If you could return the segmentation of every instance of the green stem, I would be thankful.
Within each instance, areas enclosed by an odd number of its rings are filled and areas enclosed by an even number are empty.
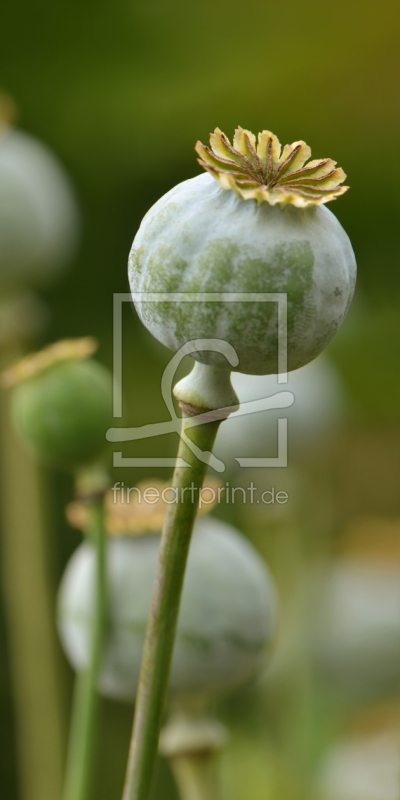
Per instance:
[[[171,766],[180,794],[181,800],[219,800],[220,796],[217,769],[217,759],[214,753],[198,754],[184,755],[171,759]]]
[[[193,527],[197,511],[199,495],[208,465],[199,461],[181,438],[178,454],[190,467],[175,467],[173,485],[178,491],[178,502],[169,506],[163,530],[144,647],[133,729],[123,800],[148,800],[157,756],[159,734],[166,697],[183,581]],[[182,422],[182,430],[188,432],[188,436],[203,452],[211,451],[219,425],[219,421],[187,427],[188,418],[184,416]],[[192,485],[196,491],[192,493]]]
[[[169,760],[178,787],[181,800],[219,800],[221,793],[220,776],[218,766],[219,755],[227,740],[227,732],[218,720],[205,714],[200,708],[190,708],[187,699],[184,706],[174,710],[161,733],[159,750],[162,755]]]
[[[99,705],[97,686],[101,662],[106,616],[106,570],[103,497],[91,502],[89,507],[90,521],[87,533],[96,548],[97,564],[94,609],[90,658],[89,666],[77,676],[75,689],[63,800],[87,800],[91,789],[97,740]]]
[[[55,590],[52,571],[53,539],[47,504],[47,488],[42,471],[23,449],[11,423],[10,394],[2,390],[0,394],[0,464],[1,578],[7,628],[7,635],[15,716],[19,791],[20,800],[58,800],[61,790],[66,727],[66,708],[64,704],[64,676],[54,616]],[[23,355],[29,344],[18,330],[25,331],[30,308],[25,306],[23,298],[14,300],[0,297],[1,352],[1,369]]]
[[[0,404],[1,460],[1,574],[7,623],[17,735],[17,750],[21,800],[57,800],[61,790],[66,721],[63,702],[63,677],[54,621],[55,593],[52,584],[49,565],[52,543],[49,537],[45,510],[45,488],[39,468],[24,452],[11,427],[7,398],[1,393]]]

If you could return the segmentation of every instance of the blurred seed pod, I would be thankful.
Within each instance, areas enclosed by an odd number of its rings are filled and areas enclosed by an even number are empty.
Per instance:
[[[2,292],[41,285],[58,273],[74,254],[79,236],[79,217],[76,200],[67,174],[58,160],[45,145],[26,133],[12,127],[14,112],[11,99],[1,92],[0,97],[0,288]]]
[[[398,778],[400,767],[400,737],[397,730],[393,729],[362,737],[353,737],[338,743],[330,748],[326,754],[321,765],[317,783],[316,800],[398,800]]]
[[[239,398],[243,411],[246,402],[264,399],[281,392],[292,392],[295,399],[293,405],[283,409],[271,409],[238,416],[234,413],[220,426],[214,450],[216,456],[225,461],[227,467],[232,468],[235,458],[249,457],[275,457],[277,453],[278,439],[278,418],[288,418],[288,447],[289,457],[298,455],[317,447],[321,448],[325,446],[343,421],[345,406],[344,393],[338,374],[329,359],[324,354],[301,369],[288,373],[288,383],[278,383],[278,375],[246,375],[236,372],[231,375],[232,384]]]
[[[196,521],[184,586],[169,688],[176,694],[216,694],[226,692],[251,680],[264,668],[266,648],[272,643],[276,620],[276,596],[272,579],[264,563],[250,543],[232,527],[210,517]],[[145,631],[159,546],[160,536],[153,535],[112,537],[107,544],[108,610],[109,627],[105,643],[99,690],[105,695],[120,700],[133,701],[136,693]],[[84,542],[71,557],[62,581],[59,597],[58,620],[60,635],[67,656],[76,670],[84,669],[88,662],[95,579],[95,552],[90,542]]]
[[[61,341],[21,360],[3,374],[3,383],[13,387],[12,404],[13,420],[18,433],[33,453],[41,462],[60,467],[73,468],[95,462],[102,454],[106,445],[105,434],[112,420],[112,376],[106,368],[89,357],[97,347],[95,340],[88,336],[84,339]]]
[[[345,552],[315,578],[313,598],[319,600],[312,603],[314,609],[313,642],[314,653],[322,673],[331,680],[338,689],[355,698],[362,698],[387,693],[397,689],[400,673],[400,564],[399,537],[400,525],[398,521],[374,518],[356,520],[345,534],[347,546]]]

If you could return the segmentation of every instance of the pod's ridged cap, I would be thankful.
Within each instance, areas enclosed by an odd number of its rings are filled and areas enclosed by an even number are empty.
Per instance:
[[[70,360],[83,359],[89,357],[97,350],[98,346],[97,340],[92,336],[76,339],[64,339],[50,345],[38,352],[29,355],[24,358],[19,360],[1,374],[1,384],[8,388],[37,376],[44,372],[53,366],[61,362]]]
[[[236,195],[245,199],[255,199],[259,205],[265,201],[271,205],[283,205],[290,204],[303,208],[328,202],[345,193],[349,187],[341,185],[346,177],[342,169],[336,167],[336,162],[328,158],[310,161],[311,150],[304,141],[297,141],[282,148],[274,133],[265,130],[258,134],[258,143],[254,134],[247,130],[237,127],[232,144],[223,132],[218,128],[210,136],[210,148],[197,141],[195,149],[199,156],[199,164],[212,175],[222,188],[232,190]]]
[[[174,489],[169,484],[156,480],[141,482],[129,492],[126,486],[123,493],[120,486],[117,492],[112,489],[105,495],[104,503],[105,507],[105,527],[108,534],[112,536],[141,535],[161,532],[168,507],[175,499]],[[66,508],[66,516],[69,523],[72,527],[84,530],[87,525],[87,508],[84,503],[77,501],[68,504]],[[221,483],[212,478],[208,478],[203,486],[202,503],[199,509],[199,513],[208,513],[217,501],[217,490]],[[149,494],[147,502],[144,496],[146,490]]]

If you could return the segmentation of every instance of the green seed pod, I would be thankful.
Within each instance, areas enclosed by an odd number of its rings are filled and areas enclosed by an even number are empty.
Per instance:
[[[184,586],[169,688],[173,693],[218,694],[244,684],[258,674],[264,663],[265,647],[271,642],[275,626],[276,600],[272,580],[263,562],[254,549],[233,527],[210,517],[196,521]],[[153,534],[134,537],[117,537],[109,540],[107,551],[108,593],[108,628],[100,676],[100,690],[104,695],[121,700],[133,701],[136,693],[146,624],[159,546],[160,536]],[[60,587],[58,616],[60,633],[65,652],[75,669],[82,670],[88,664],[95,575],[95,552],[90,542],[84,542],[73,555],[68,565]]]
[[[22,438],[40,461],[56,466],[74,468],[92,463],[102,455],[106,444],[105,435],[112,419],[112,379],[108,369],[88,357],[97,346],[93,338],[61,341],[19,362],[4,374],[4,382],[9,385],[13,384],[12,411],[15,427]]]
[[[156,339],[176,352],[191,339],[218,339],[230,343],[239,358],[238,371],[250,374],[278,373],[277,302],[146,302],[135,293],[141,292],[160,293],[287,293],[287,353],[289,370],[297,369],[315,358],[327,345],[343,322],[353,295],[356,277],[356,264],[349,238],[336,218],[323,204],[343,193],[347,187],[340,186],[346,175],[329,159],[305,163],[312,153],[303,141],[281,147],[276,137],[268,131],[259,134],[257,149],[253,134],[238,128],[232,145],[217,128],[210,140],[212,150],[198,143],[196,149],[207,172],[176,186],[156,203],[145,216],[132,246],[129,261],[129,279],[138,315]],[[224,369],[231,369],[220,353],[207,351],[193,354],[198,361]]]

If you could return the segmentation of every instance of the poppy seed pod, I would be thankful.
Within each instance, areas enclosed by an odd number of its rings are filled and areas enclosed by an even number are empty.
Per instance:
[[[356,264],[349,238],[336,218],[323,204],[343,193],[348,188],[340,185],[346,176],[330,159],[307,162],[312,152],[303,141],[281,147],[276,137],[267,130],[258,135],[258,146],[252,133],[238,128],[232,144],[218,128],[212,135],[209,148],[196,144],[201,164],[208,172],[176,186],[156,203],[145,216],[133,243],[129,259],[129,280],[136,308],[144,324],[159,341],[176,351],[189,341],[199,339],[220,339],[233,347],[239,359],[236,370],[248,374],[278,373],[278,314],[276,294],[287,295],[287,370],[297,369],[315,358],[327,345],[343,322],[353,295],[356,277]],[[225,298],[194,302],[158,300],[154,293],[224,293]],[[200,362],[225,369],[231,368],[220,352],[193,353]],[[269,301],[229,302],[229,296],[236,293],[265,293],[275,295]],[[151,303],[140,296],[141,292],[154,294]]]
[[[58,160],[47,147],[32,137],[12,126],[14,111],[12,101],[0,92],[0,289],[6,291],[40,285],[54,275],[72,256],[76,248],[79,231],[79,218],[76,201],[67,175]]]
[[[13,385],[12,408],[13,420],[18,433],[41,462],[56,466],[74,468],[92,463],[102,455],[106,444],[105,434],[112,418],[112,376],[106,368],[88,357],[97,347],[95,340],[88,338],[79,340],[64,340],[18,362],[3,375],[3,382],[7,385]]]
[[[372,730],[367,727],[365,717],[371,723],[364,709],[363,730],[333,743],[324,754],[318,769],[315,784],[315,796],[322,800],[392,800],[396,800],[398,793],[398,779],[400,767],[400,740],[397,721],[385,728],[371,726]],[[382,713],[382,707],[378,707],[377,714]]]
[[[218,694],[239,686],[254,678],[263,667],[266,646],[271,643],[275,627],[276,601],[272,579],[262,560],[249,542],[230,526],[209,516],[196,522],[184,585],[170,680],[170,691],[175,694]],[[120,700],[133,701],[136,693],[145,631],[160,540],[159,535],[151,535],[115,537],[109,540],[107,549],[108,609],[108,626],[100,675],[100,690],[104,695]],[[58,619],[60,633],[65,652],[75,669],[82,670],[88,664],[95,578],[95,553],[91,542],[84,542],[73,555],[66,569],[60,589]]]
[[[314,634],[314,652],[319,666],[330,679],[347,694],[354,696],[370,696],[397,689],[400,672],[400,566],[391,562],[372,564],[359,559],[342,559],[332,566],[329,573],[322,576],[318,588],[318,610],[316,614]]]
[[[329,678],[336,691],[342,692],[345,697],[357,702],[397,691],[400,674],[400,559],[399,540],[400,526],[399,519],[375,515],[360,515],[347,524],[336,541],[336,558],[328,565],[321,566],[308,580],[309,592],[309,619],[313,620],[312,637],[314,657],[324,676]]]

